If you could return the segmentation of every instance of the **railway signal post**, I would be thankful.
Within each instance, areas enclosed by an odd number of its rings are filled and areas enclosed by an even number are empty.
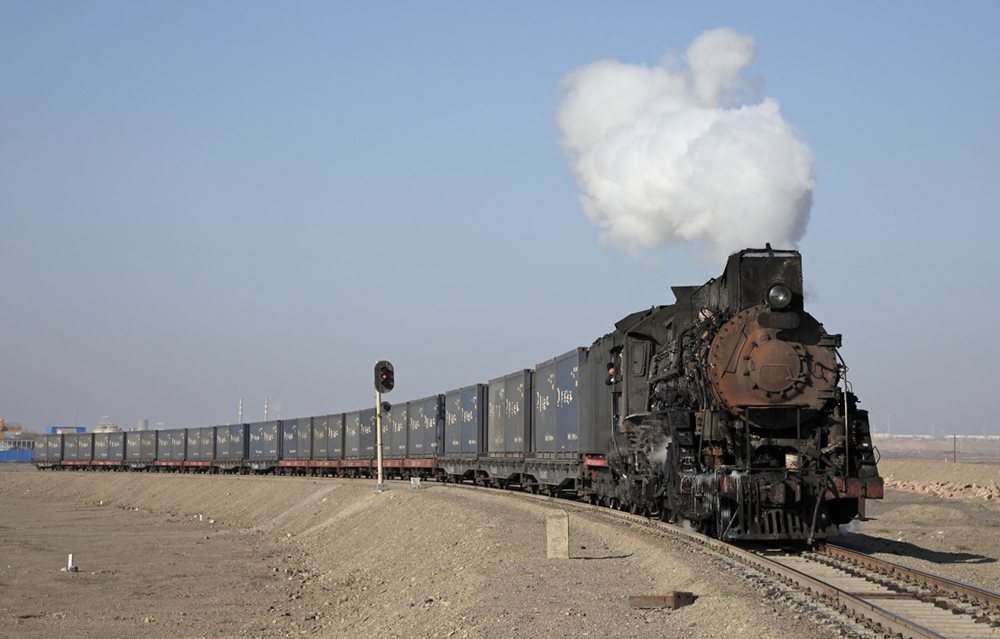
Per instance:
[[[385,360],[381,360],[376,363],[374,370],[374,382],[376,393],[376,443],[378,475],[378,482],[376,488],[377,493],[387,490],[384,480],[382,437],[382,421],[384,409],[389,404],[382,404],[382,392],[389,393],[394,386],[394,369],[391,363]]]

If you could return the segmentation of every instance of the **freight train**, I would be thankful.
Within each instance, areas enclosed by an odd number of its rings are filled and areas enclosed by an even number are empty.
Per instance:
[[[839,526],[865,514],[865,500],[883,497],[867,415],[846,382],[846,368],[837,351],[842,341],[804,310],[800,253],[768,247],[733,253],[722,275],[700,286],[672,288],[676,302],[629,314],[590,346],[489,381],[385,408],[256,423],[169,430],[41,436],[35,447],[39,469],[259,473],[369,477],[376,473],[376,410],[382,410],[384,468],[388,477],[422,477],[571,497],[691,525],[723,540],[820,540],[838,533]]]

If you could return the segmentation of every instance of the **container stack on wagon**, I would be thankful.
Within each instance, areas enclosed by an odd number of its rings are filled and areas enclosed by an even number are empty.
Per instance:
[[[575,479],[573,464],[582,459],[580,366],[586,361],[588,350],[580,348],[527,369],[491,380],[488,384],[477,384],[393,405],[382,417],[382,443],[385,469],[389,477],[424,476],[507,485],[519,483],[535,488],[546,483],[546,477],[557,477],[562,485]],[[41,468],[76,466],[109,466],[131,471],[268,473],[357,476],[373,476],[376,471],[376,410],[371,408],[345,413],[221,426],[118,433],[77,433],[39,436],[36,463]]]

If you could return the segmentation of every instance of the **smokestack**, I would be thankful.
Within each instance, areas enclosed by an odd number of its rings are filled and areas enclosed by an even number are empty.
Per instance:
[[[682,58],[654,66],[601,60],[568,73],[562,80],[563,97],[556,118],[563,135],[561,143],[568,156],[581,190],[580,202],[590,222],[601,230],[601,240],[614,243],[639,258],[646,250],[677,242],[694,242],[702,245],[719,264],[733,251],[769,242],[777,248],[793,248],[805,233],[815,184],[813,151],[781,116],[779,104],[774,98],[754,99],[756,83],[741,75],[757,55],[754,38],[724,27],[698,35]]]
[[[148,430],[148,426],[149,420],[147,419],[138,419],[137,430],[140,431],[144,431]]]

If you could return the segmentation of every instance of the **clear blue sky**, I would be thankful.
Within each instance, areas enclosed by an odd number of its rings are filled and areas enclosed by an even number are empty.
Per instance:
[[[605,242],[587,220],[555,120],[564,75],[601,58],[651,66],[682,52],[704,31],[726,26],[756,39],[757,58],[747,71],[815,153],[817,187],[802,250],[810,311],[832,332],[842,333],[851,382],[879,429],[890,419],[893,432],[1000,433],[991,417],[1000,348],[992,333],[1000,323],[1000,279],[995,261],[1000,193],[1000,2],[692,3],[507,2],[501,3],[6,2],[0,11],[0,416],[37,430],[50,425],[94,426],[103,414],[130,428],[142,417],[171,428],[235,422],[241,396],[246,421],[261,419],[265,395],[285,418],[356,409],[373,403],[372,364],[383,357],[397,365],[396,402],[502,376],[595,340],[629,312],[672,301],[669,286],[701,283],[722,271],[692,247],[674,244],[649,252],[641,262]]]

